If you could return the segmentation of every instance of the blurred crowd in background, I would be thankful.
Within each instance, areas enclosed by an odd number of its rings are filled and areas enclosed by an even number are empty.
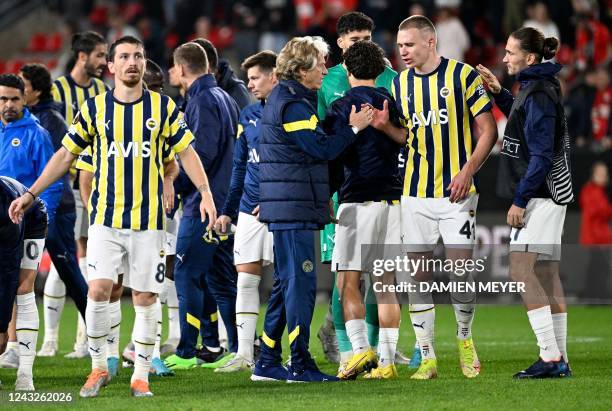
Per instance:
[[[612,124],[610,117],[612,102],[612,87],[610,83],[612,48],[610,25],[612,18],[612,0],[422,0],[418,1],[396,0],[121,0],[46,0],[49,11],[61,17],[64,27],[49,36],[33,33],[31,44],[24,52],[47,49],[51,41],[54,56],[48,64],[56,76],[63,74],[70,65],[70,38],[74,32],[92,29],[104,34],[110,43],[120,36],[130,34],[143,39],[149,57],[165,68],[169,66],[171,53],[177,45],[198,37],[208,38],[215,44],[221,57],[228,60],[236,70],[244,58],[260,50],[269,49],[278,52],[288,39],[296,35],[320,35],[332,45],[333,52],[329,59],[330,66],[340,61],[340,51],[336,46],[335,24],[338,17],[350,10],[360,10],[372,17],[376,24],[374,40],[381,45],[395,69],[402,70],[402,62],[396,57],[395,36],[399,22],[409,15],[424,14],[436,23],[440,55],[469,63],[486,65],[509,86],[513,82],[506,74],[502,61],[507,34],[523,26],[533,26],[543,31],[545,35],[560,38],[562,46],[557,58],[565,67],[561,77],[570,132],[577,148],[601,152],[612,149]],[[27,60],[17,58],[16,64],[9,64],[4,71],[18,71],[20,63]],[[497,111],[496,116],[501,132],[505,125],[505,118]]]
[[[69,64],[70,37],[76,31],[92,29],[105,34],[110,42],[123,35],[132,34],[144,40],[149,57],[163,67],[168,66],[172,52],[177,45],[194,38],[201,37],[211,40],[224,58],[236,69],[244,58],[260,50],[269,49],[278,52],[288,39],[296,35],[320,35],[333,46],[328,65],[338,64],[340,52],[336,45],[335,23],[338,17],[350,10],[360,10],[372,17],[376,24],[374,40],[381,45],[395,68],[399,70],[403,68],[400,60],[396,58],[395,35],[399,22],[411,14],[424,14],[436,23],[440,55],[470,63],[487,65],[507,85],[512,85],[502,61],[506,39],[509,33],[523,26],[533,26],[543,31],[545,35],[559,38],[562,44],[557,60],[565,66],[561,77],[570,131],[577,148],[600,152],[612,149],[612,123],[610,119],[612,103],[612,87],[610,80],[612,45],[610,26],[612,19],[612,0],[423,0],[419,1],[393,0],[152,0],[143,1],[123,0],[54,0],[47,3],[50,10],[59,14],[65,23],[62,33],[63,40],[54,74],[63,74]],[[495,112],[501,131],[505,125],[505,120],[500,112]]]

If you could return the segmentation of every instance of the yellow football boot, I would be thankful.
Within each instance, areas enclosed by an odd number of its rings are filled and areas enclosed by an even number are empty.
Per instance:
[[[344,380],[355,379],[360,372],[369,371],[372,369],[377,367],[378,364],[377,355],[371,348],[361,353],[358,353],[353,355],[344,368],[344,369],[339,371],[337,377]]]
[[[384,367],[379,366],[368,373],[364,375],[364,379],[394,379],[398,377],[398,373],[395,364],[390,364]]]
[[[480,372],[480,362],[478,358],[472,338],[465,340],[458,340],[459,357],[461,369],[464,375],[468,378],[474,378],[478,376]]]
[[[417,380],[422,380],[433,379],[437,377],[437,363],[436,359],[423,359],[418,369],[410,378]]]

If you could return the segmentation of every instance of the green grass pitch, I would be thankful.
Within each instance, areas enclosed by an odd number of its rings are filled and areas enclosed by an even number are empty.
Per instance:
[[[429,381],[410,381],[411,370],[399,366],[400,379],[393,381],[366,381],[290,385],[282,383],[252,383],[248,374],[219,375],[205,369],[178,371],[176,376],[164,378],[151,377],[152,398],[134,399],[129,396],[129,380],[132,369],[123,369],[98,398],[82,400],[77,394],[90,368],[89,360],[67,360],[62,357],[72,347],[76,326],[75,305],[66,304],[60,331],[60,355],[55,358],[37,358],[34,367],[35,386],[39,392],[70,392],[76,399],[69,405],[52,404],[42,405],[8,403],[8,393],[14,385],[15,370],[0,369],[0,379],[3,385],[0,394],[0,408],[5,410],[55,408],[110,410],[273,410],[277,409],[306,410],[413,410],[487,410],[612,409],[612,307],[570,307],[568,349],[574,378],[562,380],[512,381],[512,374],[528,366],[537,358],[537,348],[523,308],[519,306],[482,306],[478,308],[474,325],[474,339],[482,365],[482,374],[474,380],[466,380],[460,372],[454,332],[454,314],[449,306],[437,307],[436,339],[439,379]],[[326,306],[317,306],[311,334],[311,349],[321,369],[333,374],[337,366],[326,362],[315,334],[326,312]],[[121,330],[121,350],[129,340],[133,322],[133,311],[130,300],[124,300]],[[399,349],[410,353],[414,338],[405,307]]]

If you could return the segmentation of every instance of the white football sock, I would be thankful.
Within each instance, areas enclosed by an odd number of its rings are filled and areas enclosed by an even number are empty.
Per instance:
[[[399,334],[399,328],[379,328],[379,343],[378,348],[380,353],[379,364],[384,367],[390,364],[394,364],[395,356]]]
[[[168,323],[168,340],[180,341],[180,331],[179,314],[178,299],[174,280],[166,278],[165,282],[167,303]]]
[[[221,347],[227,350],[229,349],[228,343],[228,339],[227,330],[225,324],[221,315],[219,311],[217,310],[216,314],[218,327],[218,336],[220,344]]]
[[[545,306],[527,312],[531,325],[537,339],[538,345],[540,348],[540,356],[545,362],[558,360],[561,354],[557,345],[550,306]]]
[[[471,329],[475,311],[475,304],[453,304],[457,325],[457,338],[460,340],[466,340],[471,338]]]
[[[83,319],[79,312],[77,315],[77,331],[75,339],[74,348],[76,350],[82,347],[87,345],[88,338],[87,337],[87,328]]]
[[[16,333],[19,351],[19,360],[18,375],[23,375],[32,376],[32,369],[36,353],[36,349],[39,324],[39,316],[36,304],[34,291],[26,294],[16,296],[17,313],[16,314]]]
[[[19,345],[17,341],[10,341],[6,343],[8,344],[7,345],[6,349],[7,351],[12,349],[18,351],[19,349]]]
[[[259,291],[258,289],[261,277],[257,275],[250,274],[243,272],[239,272],[237,280],[236,315],[236,320],[238,343],[238,355],[250,361],[253,361],[254,351],[253,347],[259,311]]]
[[[85,257],[80,257],[78,260],[79,270],[80,268],[81,273],[87,282],[88,275],[87,277],[87,268],[88,270],[87,262],[87,258]]]
[[[353,350],[355,354],[361,353],[366,351],[370,348],[368,340],[367,332],[367,328],[366,324],[365,319],[353,319],[345,322],[346,331],[352,346]]]
[[[353,351],[346,351],[344,352],[340,352],[340,362],[341,364],[350,360],[353,355]]]
[[[109,333],[107,337],[108,349],[108,357],[120,358],[119,354],[120,336],[120,326],[122,318],[121,307],[121,301],[117,299],[117,301],[109,303],[108,309],[110,321],[110,329]]]
[[[104,371],[108,371],[107,362],[107,353],[108,345],[107,340],[110,330],[109,301],[104,301],[98,302],[88,298],[87,302],[86,313],[87,334],[89,346],[89,351],[92,361],[92,369],[100,369]]]
[[[568,358],[566,341],[567,339],[567,313],[557,313],[551,315],[552,317],[554,331],[557,344],[559,350],[565,361],[569,362]]]
[[[410,316],[417,341],[420,347],[421,353],[423,359],[435,359],[436,357],[433,345],[434,337],[435,313],[435,308],[433,304],[410,304],[409,307]]]
[[[157,326],[157,314],[156,303],[149,306],[134,306],[135,312],[135,319],[132,337],[135,347],[135,358],[134,371],[130,381],[141,380],[147,382],[155,343]]]
[[[161,358],[160,349],[160,345],[162,330],[162,310],[160,298],[157,298],[155,305],[154,303],[156,314],[157,322],[155,338],[155,342],[153,351],[152,358]]]
[[[64,284],[61,280],[55,267],[52,263],[45,283],[44,290],[43,301],[44,307],[43,311],[44,315],[44,341],[58,341],[59,325],[65,301],[66,289]]]

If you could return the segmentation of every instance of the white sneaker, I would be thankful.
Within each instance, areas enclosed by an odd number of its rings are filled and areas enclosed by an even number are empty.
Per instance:
[[[85,358],[90,356],[87,345],[78,345],[80,346],[76,346],[74,351],[65,355],[64,357],[68,359],[80,359]]]
[[[56,341],[50,340],[48,341],[44,341],[42,346],[40,350],[38,351],[37,356],[42,357],[52,357],[56,355],[57,355],[58,349],[58,342]]]
[[[33,391],[35,390],[33,382],[33,378],[31,375],[19,374],[18,373],[17,378],[15,384],[15,391]]]
[[[254,363],[238,355],[234,357],[234,358],[224,365],[214,370],[214,372],[219,373],[230,373],[244,371],[251,371],[254,366]]]
[[[19,355],[17,349],[7,349],[0,357],[0,368],[12,368],[17,369],[19,366]]]

